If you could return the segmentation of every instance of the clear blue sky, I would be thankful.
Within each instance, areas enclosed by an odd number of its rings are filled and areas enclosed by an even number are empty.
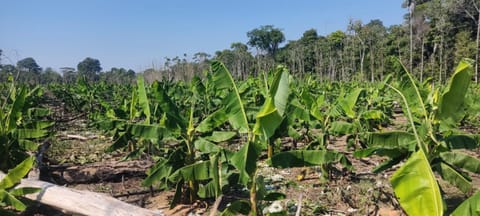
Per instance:
[[[215,51],[229,48],[232,42],[247,42],[246,32],[263,25],[272,25],[283,30],[287,40],[297,40],[305,30],[315,28],[321,36],[337,30],[345,30],[350,18],[359,19],[366,23],[373,19],[381,19],[385,26],[403,23],[402,15],[407,11],[401,8],[402,0],[222,0],[143,0],[10,0],[0,0],[0,48],[12,63],[26,57],[33,57],[42,68],[51,67],[55,69],[66,66],[74,67],[86,57],[98,58],[104,70],[108,70],[112,67],[121,67],[133,69],[138,72],[150,67],[154,64],[158,67],[165,57],[183,56],[185,52],[189,57],[198,52],[205,52],[213,55]],[[6,58],[2,64],[11,63]]]

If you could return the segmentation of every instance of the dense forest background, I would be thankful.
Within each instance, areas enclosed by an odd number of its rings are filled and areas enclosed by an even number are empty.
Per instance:
[[[229,49],[220,50],[212,54],[201,52],[196,53],[192,56],[187,55],[164,58],[164,65],[153,67],[144,71],[137,71],[121,68],[102,69],[100,60],[88,56],[75,67],[64,67],[57,71],[48,67],[44,69],[31,57],[19,60],[15,65],[0,51],[0,82],[4,82],[11,73],[18,81],[33,84],[43,84],[56,82],[71,83],[81,78],[91,81],[102,81],[114,83],[132,83],[137,75],[143,75],[148,82],[161,79],[178,80],[189,80],[195,75],[202,76],[204,70],[208,69],[209,62],[214,59],[222,61],[239,80],[249,76],[254,76],[279,64],[285,64],[295,76],[315,75],[320,80],[351,81],[379,81],[387,73],[401,73],[403,65],[422,81],[429,77],[438,82],[444,82],[460,59],[465,57],[475,59],[475,83],[479,80],[478,70],[480,30],[480,0],[405,0],[402,5],[406,12],[403,23],[399,25],[384,26],[382,21],[377,19],[366,22],[354,19],[350,19],[346,30],[338,30],[327,35],[319,35],[315,29],[309,29],[304,32],[302,37],[296,40],[286,40],[281,28],[270,25],[261,26],[246,33],[248,38],[247,43],[237,42],[232,43]]]

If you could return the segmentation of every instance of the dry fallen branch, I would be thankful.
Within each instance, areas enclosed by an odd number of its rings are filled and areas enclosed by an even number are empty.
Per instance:
[[[102,194],[86,191],[77,190],[56,185],[47,182],[27,179],[23,179],[17,187],[32,187],[41,188],[40,192],[24,196],[30,200],[34,200],[40,203],[45,204],[69,213],[85,215],[108,216],[128,216],[132,215],[145,216],[154,216],[165,215],[160,211],[155,211],[141,208]],[[0,179],[6,177],[4,173],[0,172]]]
[[[298,199],[297,209],[296,212],[295,216],[300,216],[301,214],[302,202],[303,194],[300,194],[299,198]]]
[[[55,179],[60,183],[64,184],[66,183],[70,184],[89,183],[102,181],[106,181],[120,178],[123,176],[146,176],[145,171],[154,164],[149,160],[131,160],[133,161],[109,162],[99,162],[85,165],[81,166],[70,165],[50,166],[49,169],[53,175],[60,176],[62,179]]]

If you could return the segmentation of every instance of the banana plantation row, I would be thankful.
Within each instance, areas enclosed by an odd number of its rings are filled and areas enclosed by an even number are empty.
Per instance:
[[[103,83],[91,83],[80,80],[74,85],[55,84],[35,87],[19,85],[10,77],[9,82],[0,85],[0,107],[0,170],[9,174],[0,183],[0,213],[15,210],[21,211],[26,207],[17,197],[38,191],[34,188],[14,189],[17,182],[26,175],[34,163],[33,155],[43,147],[41,143],[53,135],[55,123],[51,117],[54,113],[44,104],[48,96],[60,99],[69,112],[86,113],[91,127],[98,129],[113,137],[114,143],[105,150],[109,152],[120,151],[126,153],[126,159],[147,155],[155,159],[156,164],[148,170],[142,185],[168,190],[172,188],[176,191],[170,206],[194,202],[200,199],[215,198],[228,193],[244,193],[246,198],[232,201],[221,215],[249,214],[261,216],[261,205],[275,200],[284,199],[284,194],[266,190],[263,176],[258,173],[257,161],[265,157],[270,166],[280,168],[318,166],[322,171],[320,182],[334,177],[332,171],[341,167],[347,172],[354,172],[355,168],[344,154],[330,148],[332,137],[346,136],[348,150],[357,158],[367,158],[373,154],[388,158],[372,171],[377,174],[399,166],[389,180],[404,211],[409,215],[442,215],[446,209],[437,178],[442,178],[470,197],[455,209],[451,215],[471,215],[480,201],[480,195],[472,186],[469,174],[480,173],[480,160],[461,150],[471,150],[479,147],[480,136],[462,131],[462,126],[480,126],[480,106],[474,102],[480,99],[480,86],[471,84],[473,70],[471,61],[465,60],[460,62],[446,86],[434,85],[432,80],[417,81],[407,70],[397,77],[387,76],[382,82],[364,83],[318,82],[314,76],[298,79],[291,76],[285,67],[279,66],[258,76],[239,81],[233,79],[231,74],[221,62],[213,62],[203,78],[195,77],[190,82],[156,81],[148,85],[140,75],[136,85],[115,85]],[[401,130],[388,129],[396,109],[401,109],[409,125]],[[281,141],[288,137],[292,140],[292,147],[286,151]]]

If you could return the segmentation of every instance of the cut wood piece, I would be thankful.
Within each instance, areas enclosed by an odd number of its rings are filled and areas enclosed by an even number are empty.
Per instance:
[[[66,135],[66,138],[69,139],[77,139],[83,141],[87,141],[89,138],[79,135]]]
[[[84,191],[72,189],[37,180],[23,179],[20,184],[16,186],[17,188],[22,187],[32,187],[41,188],[41,191],[37,193],[25,195],[26,198],[37,201],[37,202],[48,205],[66,212],[74,214],[102,216],[156,216],[165,215],[160,211],[155,211],[138,207],[105,195],[88,191]],[[4,173],[0,172],[0,180],[6,177]]]

